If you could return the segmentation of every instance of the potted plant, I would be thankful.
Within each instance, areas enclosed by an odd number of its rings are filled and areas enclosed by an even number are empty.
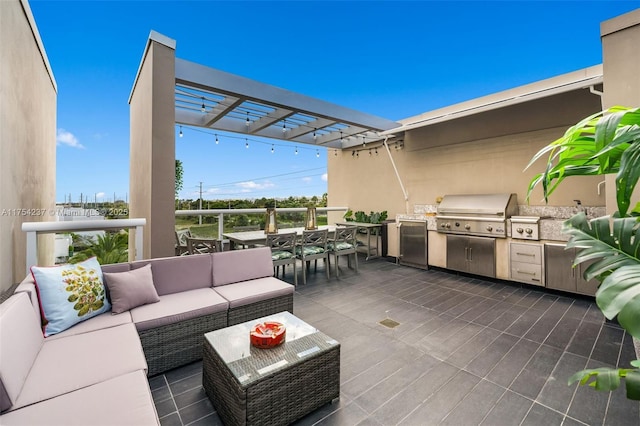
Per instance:
[[[545,170],[533,178],[529,185],[527,200],[536,186],[542,185],[545,202],[566,177],[615,173],[617,212],[612,215],[588,220],[582,211],[563,223],[563,231],[570,236],[567,248],[578,247],[574,265],[590,260],[596,261],[584,271],[585,279],[597,279],[600,283],[596,296],[596,303],[607,319],[617,318],[620,325],[633,337],[636,344],[636,352],[640,358],[637,341],[640,337],[640,202],[631,207],[632,194],[640,176],[640,108],[629,108],[616,106],[586,118],[567,130],[562,137],[540,150],[529,163],[528,168],[541,158],[548,157]],[[575,373],[568,381],[570,385],[578,380],[581,385],[588,384],[597,390],[610,391],[617,389],[624,378],[627,398],[640,401],[640,360],[634,360],[630,367],[617,369],[603,368],[585,370]]]

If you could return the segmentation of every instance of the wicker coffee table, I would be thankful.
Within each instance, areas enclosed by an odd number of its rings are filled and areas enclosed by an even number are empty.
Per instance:
[[[340,344],[288,312],[283,312],[222,329],[216,330],[205,334],[203,364],[203,387],[225,425],[270,425],[289,424],[327,403],[339,398],[340,362]],[[269,349],[260,349],[250,346],[249,333],[252,326],[262,321],[277,321],[286,325],[286,341],[279,346]]]

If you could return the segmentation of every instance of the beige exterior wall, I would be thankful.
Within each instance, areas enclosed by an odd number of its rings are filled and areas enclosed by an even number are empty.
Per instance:
[[[383,148],[378,148],[378,155],[369,156],[368,150],[359,152],[359,157],[353,157],[350,151],[338,152],[337,156],[330,154],[328,158],[329,190],[329,205],[344,205],[356,210],[372,211],[388,210],[390,219],[401,213],[412,213],[415,204],[435,204],[437,197],[449,194],[480,193],[517,193],[519,204],[525,204],[528,183],[534,175],[542,170],[542,162],[522,172],[537,151],[562,135],[567,128],[579,120],[601,109],[600,98],[583,89],[577,91],[477,114],[408,131],[404,136],[404,148],[398,151],[391,147],[391,152],[409,196],[407,205],[403,200],[403,195],[387,154]],[[605,206],[604,195],[597,195],[597,184],[603,179],[598,177],[570,178],[550,197],[549,206],[574,206],[573,200],[578,199],[586,206]],[[532,195],[530,205],[544,205],[541,192],[538,188]],[[332,219],[340,218],[336,213]]]
[[[601,23],[601,31],[603,51],[604,88],[603,107],[607,108],[618,105],[632,107],[640,107],[640,55],[638,55],[638,46],[640,46],[640,9],[628,13]],[[615,175],[607,175],[607,213],[614,213],[617,209],[615,194]],[[636,188],[631,206],[640,200],[640,188]]]
[[[130,99],[130,218],[146,218],[147,222],[144,231],[143,258],[154,258],[174,255],[175,205],[175,138],[174,134],[175,118],[174,100],[175,80],[175,49],[150,38]],[[131,232],[129,244],[130,248],[135,246],[134,236]],[[132,250],[129,257],[135,256]]]
[[[32,15],[28,3],[17,0],[2,0],[0,6],[0,187],[0,292],[24,278],[26,255],[26,235],[21,229],[21,223],[28,221],[49,221],[54,218],[47,213],[42,215],[36,210],[34,215],[26,211],[18,215],[13,209],[49,209],[55,207],[56,121],[56,106],[57,88]],[[38,264],[53,264],[53,236],[40,237]]]

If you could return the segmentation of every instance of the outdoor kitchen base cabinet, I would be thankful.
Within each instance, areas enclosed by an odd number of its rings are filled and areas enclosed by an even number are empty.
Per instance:
[[[463,236],[455,235],[447,235],[447,268],[458,271],[483,276],[492,277],[496,277],[495,256],[495,239],[486,237]]]
[[[598,285],[598,280],[593,280],[587,281],[583,278],[584,270],[593,262],[587,261],[573,267],[573,261],[578,249],[572,248],[565,250],[565,244],[545,244],[545,251],[546,287],[569,292],[584,294],[594,296]]]

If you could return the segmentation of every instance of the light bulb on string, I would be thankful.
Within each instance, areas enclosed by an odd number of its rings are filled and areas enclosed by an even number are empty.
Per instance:
[[[286,124],[286,120],[283,120],[283,124],[282,131],[284,133],[286,133],[287,129]]]
[[[296,146],[295,151],[295,155],[298,155],[298,149]]]
[[[340,131],[340,143],[343,144],[343,138],[342,131]]]
[[[352,151],[352,157],[356,156],[355,155],[355,151]]]
[[[181,138],[183,137],[182,126],[180,126],[179,137]]]
[[[372,152],[370,148],[369,150],[369,156],[371,157],[372,156]]]
[[[245,137],[245,148],[247,148],[248,150],[249,146],[248,141]]]
[[[319,158],[320,157],[319,150],[316,150],[316,157]]]
[[[249,127],[250,126],[249,113],[247,110],[247,116],[245,124],[246,124],[246,127]]]
[[[314,128],[313,136],[313,140],[315,141],[317,140],[317,136],[316,131],[317,129]]]
[[[204,101],[205,99],[206,98],[202,97],[202,101],[203,101],[201,108],[201,112],[204,112],[202,113],[206,112],[206,109]]]
[[[219,135],[215,134],[215,143],[218,144],[219,144],[219,141],[218,136]]]
[[[362,138],[362,146],[365,147],[366,145],[365,141],[365,137],[363,135]]]
[[[272,155],[274,152],[274,146],[272,143],[271,150]]]
[[[359,157],[359,151],[356,151],[356,157]]]
[[[378,155],[378,151],[376,146],[375,150],[375,154]]]
[[[337,156],[338,155],[338,151],[336,148],[334,151],[334,156]]]

